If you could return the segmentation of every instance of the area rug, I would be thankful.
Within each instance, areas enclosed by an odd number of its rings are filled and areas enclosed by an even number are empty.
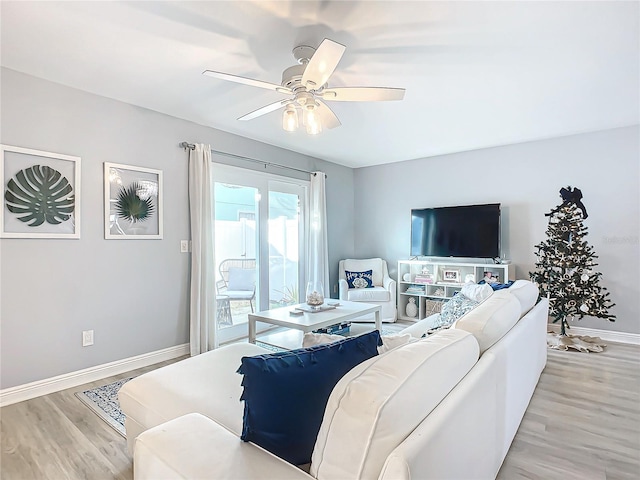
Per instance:
[[[563,336],[553,332],[549,332],[547,336],[547,344],[549,348],[566,351],[570,349],[585,353],[594,352],[596,353],[603,352],[606,345],[599,337],[582,336],[574,335],[567,335]]]
[[[105,422],[126,438],[125,424],[125,416],[122,412],[117,396],[119,389],[127,382],[134,377],[131,377],[88,390],[75,393],[76,397],[80,400]]]

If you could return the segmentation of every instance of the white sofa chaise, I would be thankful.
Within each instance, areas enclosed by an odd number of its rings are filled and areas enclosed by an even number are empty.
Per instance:
[[[243,344],[231,345],[145,374],[127,383],[120,391],[120,401],[127,418],[127,437],[134,450],[134,473],[137,480],[169,478],[262,479],[474,479],[495,478],[518,428],[546,361],[546,329],[549,302],[543,298],[536,306],[537,290],[529,281],[519,281],[509,289],[496,292],[448,329],[420,339],[433,320],[426,319],[407,328],[416,340],[365,361],[346,374],[334,388],[328,401],[308,472],[290,464],[253,444],[238,439],[242,428],[241,376],[235,373],[242,356],[269,352],[255,345]]]

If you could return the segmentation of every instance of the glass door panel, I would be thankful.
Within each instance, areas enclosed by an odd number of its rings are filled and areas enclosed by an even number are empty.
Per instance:
[[[217,320],[222,342],[235,337],[241,337],[247,334],[248,314],[255,310],[258,304],[257,283],[259,276],[259,265],[256,254],[256,247],[258,243],[257,226],[259,192],[257,188],[240,184],[215,182],[214,187],[215,209],[215,241]]]
[[[286,185],[270,182],[268,204],[269,217],[268,225],[269,261],[269,308],[275,308],[300,303],[300,278],[301,280],[300,263],[301,259],[300,250],[302,240],[301,201],[301,188],[297,186]]]
[[[303,245],[306,196],[306,182],[286,179],[272,175],[226,166],[217,166],[214,171],[214,192],[215,226],[214,235],[218,341],[222,343],[248,336],[248,313],[299,303],[305,266]],[[258,323],[258,332],[272,326]]]

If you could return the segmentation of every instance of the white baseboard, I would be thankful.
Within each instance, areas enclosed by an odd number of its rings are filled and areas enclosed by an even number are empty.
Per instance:
[[[5,406],[87,383],[93,382],[101,379],[165,361],[189,354],[189,344],[180,345],[100,365],[37,381],[0,390],[0,408]]]
[[[640,345],[640,334],[613,331],[587,328],[571,326],[567,333],[570,335],[577,335],[597,337],[601,338],[604,341],[623,343],[627,344]],[[560,332],[560,324],[550,324],[547,327],[555,332]]]

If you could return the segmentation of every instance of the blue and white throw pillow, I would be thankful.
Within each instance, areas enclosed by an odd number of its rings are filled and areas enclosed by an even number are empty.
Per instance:
[[[479,302],[471,299],[460,293],[458,293],[443,305],[439,316],[434,325],[434,327],[438,327],[449,326],[459,318],[479,305]]]
[[[368,270],[363,272],[351,272],[345,270],[345,275],[347,283],[349,288],[373,288],[372,270]]]

